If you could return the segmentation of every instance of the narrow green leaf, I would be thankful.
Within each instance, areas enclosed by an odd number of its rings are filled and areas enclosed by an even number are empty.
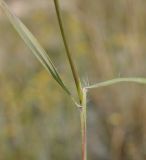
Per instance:
[[[131,77],[127,78],[117,78],[109,80],[102,82],[92,85],[85,87],[84,88],[88,89],[92,89],[102,87],[109,86],[117,83],[124,82],[130,82],[142,84],[146,84],[146,78],[134,77]]]
[[[70,95],[70,93],[69,91],[61,79],[59,74],[53,63],[49,57],[46,52],[41,46],[36,39],[32,34],[20,20],[19,18],[14,15],[7,5],[3,0],[0,0],[0,6],[9,19],[11,23],[19,34],[26,44],[31,50],[32,52],[42,64],[46,69],[53,77],[64,90]]]
[[[72,57],[69,47],[66,37],[65,32],[63,25],[62,19],[61,16],[59,4],[58,0],[54,0],[54,3],[56,12],[59,25],[62,37],[62,38],[66,52],[67,57],[71,68],[72,73],[75,83],[76,87],[80,102],[81,103],[83,96],[82,91],[82,87],[79,75],[78,74],[77,70]]]

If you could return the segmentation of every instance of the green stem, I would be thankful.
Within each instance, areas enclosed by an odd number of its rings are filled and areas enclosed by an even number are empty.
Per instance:
[[[66,52],[68,58],[72,73],[75,83],[76,87],[80,102],[81,104],[82,96],[82,89],[79,76],[77,70],[73,61],[73,59],[70,52],[68,44],[66,38],[63,25],[60,12],[58,0],[54,0],[55,8],[57,16],[60,29],[64,45]]]
[[[81,121],[81,129],[82,143],[82,160],[87,160],[87,121],[86,123],[87,119],[86,106],[86,89],[83,89],[83,97],[82,102],[81,106],[82,104],[81,109],[80,115]]]

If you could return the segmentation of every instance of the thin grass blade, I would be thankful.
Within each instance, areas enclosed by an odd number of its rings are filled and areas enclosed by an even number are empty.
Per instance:
[[[60,11],[59,2],[58,0],[54,0],[54,3],[56,12],[59,25],[63,41],[66,52],[67,57],[71,68],[72,73],[75,83],[76,87],[80,102],[81,103],[83,96],[82,91],[82,87],[79,75],[78,74],[77,70],[72,57],[69,47],[66,37],[65,32],[63,25],[63,24]]]
[[[46,52],[41,46],[38,42],[36,38],[33,35],[27,28],[20,20],[19,18],[15,16],[9,8],[7,4],[2,0],[0,0],[0,6],[9,19],[11,23],[15,29],[19,34],[26,44],[31,50],[32,52],[42,64],[46,69],[58,83],[66,92],[66,93],[70,95],[70,93],[68,89],[63,82],[58,72],[53,63]]]
[[[117,78],[105,81],[92,85],[85,87],[87,89],[93,89],[101,87],[109,86],[117,83],[126,82],[130,82],[142,84],[146,84],[146,78],[134,77],[131,77],[127,78]]]

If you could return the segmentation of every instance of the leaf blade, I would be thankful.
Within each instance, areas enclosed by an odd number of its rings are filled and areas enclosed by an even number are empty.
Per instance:
[[[109,86],[119,83],[124,82],[137,83],[142,84],[146,84],[146,78],[138,77],[126,77],[124,78],[117,78],[109,80],[104,81],[102,82],[96,83],[96,84],[85,87],[84,88],[88,90],[91,89],[95,89],[96,88]]]
[[[70,95],[70,92],[63,82],[55,66],[44,49],[41,46],[37,40],[33,35],[27,28],[20,20],[19,18],[14,15],[7,5],[3,0],[0,0],[0,6],[3,10],[7,16],[9,20],[15,29],[26,44],[30,49],[32,52],[37,58],[48,72],[51,73],[52,76],[58,83],[67,94]]]

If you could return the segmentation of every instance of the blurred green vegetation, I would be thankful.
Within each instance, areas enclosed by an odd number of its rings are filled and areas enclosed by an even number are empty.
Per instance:
[[[6,17],[0,11],[0,143],[0,160],[68,160],[81,159],[80,128],[79,115],[78,111],[58,85],[52,79],[36,59],[30,52],[8,21]],[[68,40],[83,83],[85,85],[117,77],[137,76],[146,77],[146,65],[145,61],[146,57],[146,4],[145,0],[91,0],[60,0],[63,18]],[[146,160],[146,107],[146,86],[142,85],[125,83],[105,88],[100,88],[89,93],[88,112],[88,153],[89,159],[96,160]],[[13,10],[23,21],[28,27],[47,51],[55,63],[62,77],[66,82],[75,95],[75,93],[69,66],[64,53],[64,49],[52,1],[14,0],[12,1],[8,0],[6,1]]]

